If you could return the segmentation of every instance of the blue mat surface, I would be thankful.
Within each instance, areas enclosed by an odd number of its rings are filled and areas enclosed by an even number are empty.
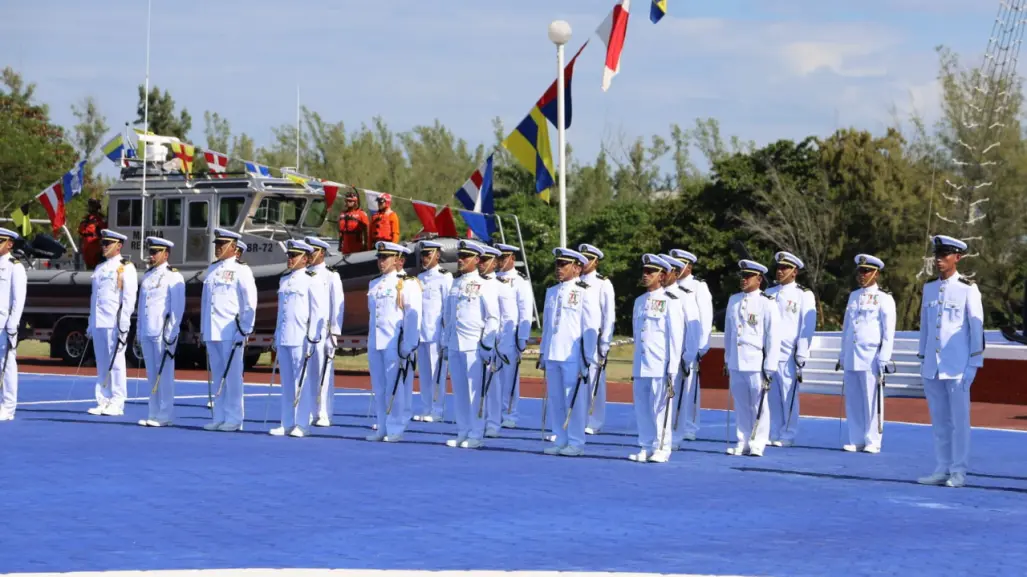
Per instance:
[[[146,414],[146,384],[131,380],[125,417],[93,417],[84,411],[92,405],[92,379],[23,374],[17,421],[0,424],[0,572],[83,571],[267,567],[621,571],[797,576],[850,575],[1018,575],[1027,569],[1027,434],[974,429],[970,486],[960,490],[918,486],[913,479],[934,469],[929,427],[889,423],[881,455],[842,453],[837,420],[802,418],[799,447],[768,449],[765,458],[725,456],[725,411],[703,411],[700,438],[663,465],[631,463],[625,456],[636,450],[631,405],[611,405],[605,434],[590,438],[585,458],[548,457],[541,454],[539,400],[524,400],[521,429],[506,430],[479,452],[443,446],[454,430],[452,423],[413,423],[404,443],[369,443],[368,393],[337,390],[335,425],[307,439],[273,438],[266,434],[278,414],[277,388],[272,391],[268,426],[263,425],[268,386],[246,386],[246,432],[217,434],[200,429],[208,420],[206,383],[178,382],[175,428],[151,429],[134,424]]]

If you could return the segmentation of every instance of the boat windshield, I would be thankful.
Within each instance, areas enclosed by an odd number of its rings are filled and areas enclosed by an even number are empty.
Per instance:
[[[320,228],[324,222],[327,215],[327,211],[325,201],[319,198],[320,199],[314,199],[310,204],[304,220],[304,227],[309,228]]]
[[[305,203],[305,199],[280,195],[263,197],[251,220],[255,224],[278,224],[286,226],[293,226],[297,225]]]

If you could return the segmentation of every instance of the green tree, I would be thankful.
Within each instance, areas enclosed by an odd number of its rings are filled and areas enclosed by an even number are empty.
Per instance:
[[[139,85],[138,90],[137,118],[135,122],[135,126],[143,127],[145,120],[149,131],[162,136],[174,136],[185,142],[192,125],[192,118],[186,109],[182,109],[176,117],[174,101],[167,89],[161,94],[159,87],[154,86],[147,95],[143,85]],[[148,101],[149,107],[147,112],[145,107]],[[144,117],[148,111],[148,116]]]
[[[36,206],[34,197],[72,168],[76,158],[75,149],[66,141],[63,128],[50,122],[47,106],[33,103],[35,84],[26,84],[20,75],[8,67],[2,71],[3,84],[0,88],[0,215],[8,216],[14,208],[25,203]]]
[[[95,155],[109,129],[105,116],[101,113],[94,97],[88,96],[82,100],[79,104],[71,106],[72,112],[78,122],[73,128],[72,143],[80,154],[80,158],[88,159],[85,168],[87,181],[91,180],[93,171],[102,158]]]
[[[204,132],[207,148],[215,151],[227,153],[229,151],[229,147],[232,135],[229,121],[215,112],[204,111]]]

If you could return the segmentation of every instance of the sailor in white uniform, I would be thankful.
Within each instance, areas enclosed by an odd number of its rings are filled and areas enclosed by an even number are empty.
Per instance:
[[[423,289],[417,276],[406,274],[406,255],[413,253],[412,249],[408,249],[403,258],[394,259],[394,271],[403,281],[405,290],[409,291],[410,297],[416,301],[416,308],[418,319],[417,339],[414,343],[413,348],[404,370],[400,389],[404,397],[403,410],[403,423],[404,429],[408,426],[414,415],[413,408],[413,388],[415,377],[419,362],[418,353],[420,346],[420,328],[423,300]]]
[[[334,361],[338,340],[341,335],[344,306],[344,296],[341,279],[338,273],[329,269],[325,263],[325,258],[330,252],[329,244],[320,238],[309,236],[303,240],[313,249],[307,271],[312,272],[312,311],[315,317],[311,322],[314,339],[319,340],[318,349],[311,358],[311,363],[308,369],[312,379],[310,386],[313,398],[311,419],[316,427],[330,427],[334,409]]]
[[[498,438],[502,421],[503,389],[499,371],[512,371],[518,359],[516,344],[516,336],[518,312],[516,295],[511,285],[510,277],[499,278],[493,273],[501,253],[499,249],[488,245],[482,245],[484,252],[479,263],[479,273],[498,297],[500,320],[498,340],[483,387],[487,386],[485,393],[485,437]]]
[[[27,282],[24,266],[10,254],[15,242],[20,236],[7,228],[0,228],[0,318],[6,334],[0,337],[0,399],[0,421],[9,421],[14,419],[17,405],[18,375],[18,367],[16,357],[16,350],[19,327],[25,300]]]
[[[242,236],[235,232],[219,228],[214,233],[215,260],[206,270],[203,285],[201,311],[201,331],[208,356],[208,365],[214,398],[212,422],[204,425],[204,430],[229,432],[242,430],[244,409],[243,388],[243,356],[248,335],[253,331],[257,296],[252,274],[246,266],[237,260],[236,244]]]
[[[860,253],[856,258],[856,279],[860,288],[850,293],[844,315],[840,355],[835,370],[843,370],[843,390],[849,442],[842,447],[846,451],[880,452],[882,440],[880,420],[883,416],[884,390],[878,390],[893,352],[896,321],[896,306],[893,297],[877,285],[879,271],[884,268],[884,262],[875,256]]]
[[[152,236],[146,238],[149,255],[149,267],[143,275],[139,293],[136,337],[142,349],[150,393],[147,418],[137,422],[142,426],[160,427],[172,425],[175,383],[174,379],[175,359],[181,322],[185,304],[185,285],[183,275],[168,264],[171,249],[175,246],[172,241]]]
[[[712,296],[706,282],[693,275],[693,268],[697,260],[696,255],[683,249],[672,249],[668,255],[685,263],[685,267],[680,274],[677,282],[679,286],[691,291],[698,307],[701,332],[699,340],[699,359],[709,351],[713,324],[713,311]],[[679,372],[679,379],[683,381],[680,402],[681,407],[678,426],[675,430],[676,440],[694,440],[700,427],[701,388],[699,364],[697,361],[695,371],[685,378]]]
[[[125,352],[138,290],[137,272],[133,264],[119,253],[127,236],[104,228],[101,232],[103,256],[106,260],[94,269],[92,277],[92,291],[87,333],[92,339],[97,367],[97,381],[95,391],[97,406],[87,410],[92,415],[119,416],[123,414],[127,388],[127,378],[125,366]]]
[[[368,291],[369,327],[368,356],[376,419],[376,431],[365,438],[369,441],[399,442],[402,438],[407,422],[405,405],[407,400],[402,381],[405,374],[410,371],[419,336],[421,297],[416,278],[397,271],[411,250],[406,247],[395,243],[380,241],[376,245],[378,265],[382,274],[371,281]]]
[[[673,384],[681,363],[683,345],[684,309],[676,290],[664,288],[666,276],[673,266],[658,255],[646,254],[642,258],[642,284],[647,291],[635,299],[632,317],[635,351],[633,363],[633,402],[638,429],[639,452],[628,457],[634,462],[666,462],[670,459],[672,440]]]
[[[479,418],[479,412],[483,383],[499,339],[500,317],[498,295],[478,272],[478,265],[485,249],[477,242],[461,240],[458,245],[457,264],[460,275],[454,282],[445,303],[444,322],[443,356],[448,360],[456,409],[457,438],[446,440],[446,446],[475,449],[482,447],[485,423],[483,414]]]
[[[317,279],[318,273],[307,268],[314,250],[312,246],[303,241],[291,239],[286,242],[287,271],[280,279],[278,294],[278,313],[274,340],[281,377],[282,390],[281,401],[281,426],[271,429],[268,433],[273,436],[289,436],[301,438],[309,434],[309,425],[316,395],[319,373],[312,378],[307,377],[318,367],[314,360],[323,350],[322,343],[318,340],[320,328],[316,324],[315,300],[326,287]]]
[[[963,487],[968,466],[970,434],[970,389],[978,369],[983,366],[984,340],[982,298],[977,284],[957,272],[957,264],[967,250],[966,242],[947,236],[933,236],[935,266],[938,271],[938,278],[924,285],[920,318],[919,357],[922,361],[921,374],[930,412],[936,457],[935,473],[917,480],[922,484]]]
[[[763,265],[747,259],[738,262],[741,292],[731,295],[726,311],[724,344],[725,352],[725,368],[729,373],[729,384],[736,412],[737,446],[728,449],[728,454],[761,456],[769,439],[769,415],[767,395],[772,374],[778,367],[780,355],[780,339],[778,335],[779,313],[775,301],[760,290],[763,277],[769,270]]]
[[[507,280],[515,293],[517,312],[515,339],[517,360],[501,368],[496,377],[502,385],[503,417],[501,427],[512,428],[516,426],[518,416],[517,409],[520,392],[520,360],[527,345],[530,334],[534,308],[534,299],[531,284],[526,277],[515,269],[517,254],[521,251],[517,246],[499,243],[495,245],[502,255],[498,259],[496,276],[501,280]]]
[[[588,284],[580,279],[581,271],[588,262],[587,258],[579,252],[564,248],[554,248],[557,284],[547,288],[543,317],[543,329],[539,363],[544,369],[547,388],[549,427],[555,434],[554,444],[543,451],[549,455],[577,456],[584,455],[586,418],[589,404],[587,379],[598,354],[598,329],[601,312],[599,303],[589,299]]]
[[[775,298],[779,313],[779,333],[781,340],[781,354],[778,368],[771,375],[771,389],[769,395],[770,425],[770,439],[772,446],[793,446],[798,430],[800,409],[800,386],[803,369],[810,355],[810,347],[816,328],[817,315],[815,298],[812,292],[796,282],[797,273],[804,268],[803,260],[791,253],[782,251],[775,254],[777,284],[767,289],[764,294]]]
[[[679,324],[674,325],[675,330],[679,332],[681,341],[679,365],[674,381],[674,401],[672,407],[672,435],[671,450],[678,450],[684,440],[695,440],[695,435],[685,424],[697,420],[698,405],[694,396],[687,400],[693,401],[686,404],[685,394],[696,395],[699,391],[693,386],[698,370],[699,350],[702,334],[700,314],[695,292],[678,282],[679,277],[687,267],[686,262],[665,254],[656,255],[670,266],[670,270],[664,273],[663,287],[668,295],[676,298],[671,299],[672,304],[677,304],[682,310]],[[690,408],[695,412],[687,412]]]
[[[607,392],[605,367],[612,341],[616,313],[615,308],[615,294],[613,285],[609,278],[598,273],[597,268],[599,262],[603,260],[604,254],[601,250],[590,244],[580,244],[577,250],[588,259],[588,263],[582,270],[581,280],[589,285],[590,299],[599,303],[600,315],[596,329],[598,333],[598,357],[587,382],[589,386],[588,398],[590,403],[588,411],[586,434],[598,434],[605,423],[606,396]]]
[[[432,241],[421,241],[420,246],[420,257],[423,271],[418,276],[422,290],[422,311],[420,329],[420,343],[418,353],[418,375],[422,412],[414,416],[414,420],[428,422],[442,422],[444,414],[448,365],[441,355],[440,342],[443,337],[443,313],[444,303],[453,284],[453,275],[440,266],[442,247],[440,243]]]

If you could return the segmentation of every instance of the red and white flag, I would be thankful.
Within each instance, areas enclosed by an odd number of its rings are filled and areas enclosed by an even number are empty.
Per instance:
[[[204,150],[204,157],[209,168],[210,173],[215,174],[222,174],[226,172],[229,158],[224,154],[211,150]]]
[[[620,0],[596,31],[597,34],[607,46],[602,86],[603,91],[607,91],[614,76],[619,72],[621,55],[625,40],[628,23],[630,0]]]
[[[65,225],[65,216],[64,193],[62,183],[59,181],[53,184],[38,195],[37,196],[47,213],[51,222],[53,229],[56,231]]]
[[[326,206],[329,210],[334,203],[340,190],[343,186],[342,184],[332,181],[322,180],[320,181],[324,192]]]

